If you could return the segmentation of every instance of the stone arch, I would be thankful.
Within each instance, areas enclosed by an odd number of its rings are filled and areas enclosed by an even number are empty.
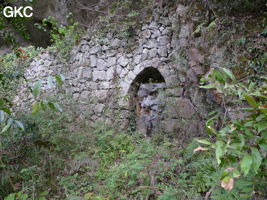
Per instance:
[[[153,67],[148,67],[139,72],[136,76],[131,83],[128,93],[129,97],[129,108],[133,117],[131,124],[135,123],[135,126],[138,131],[144,134],[149,135],[151,134],[160,120],[160,116],[162,111],[161,106],[160,100],[158,95],[160,90],[164,90],[166,88],[166,84],[165,79],[161,73],[157,68]]]

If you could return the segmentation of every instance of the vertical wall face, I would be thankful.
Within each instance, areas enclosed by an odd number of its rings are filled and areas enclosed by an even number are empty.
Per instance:
[[[202,56],[198,51],[192,50],[195,54],[193,59],[195,64],[192,68],[184,64],[176,61],[183,49],[187,48],[192,31],[191,24],[182,24],[179,20],[187,8],[182,7],[181,11],[167,12],[162,16],[158,15],[153,21],[143,25],[142,29],[136,31],[138,36],[131,40],[131,44],[126,40],[117,38],[109,34],[99,42],[85,37],[78,46],[73,47],[68,65],[62,63],[53,55],[47,51],[42,52],[39,57],[34,59],[24,76],[33,83],[38,80],[42,80],[45,84],[48,76],[62,73],[66,78],[66,92],[76,101],[75,108],[71,113],[76,116],[76,120],[82,120],[91,124],[103,120],[114,123],[116,121],[128,123],[132,115],[136,115],[137,129],[146,134],[151,134],[156,130],[172,133],[185,139],[192,135],[203,135],[203,122],[208,111],[204,96],[198,85],[198,78],[205,71],[201,68]],[[31,96],[26,94],[25,86],[21,85],[19,96],[14,101],[20,109],[25,109],[27,103],[32,101]],[[132,45],[131,51],[126,47]]]

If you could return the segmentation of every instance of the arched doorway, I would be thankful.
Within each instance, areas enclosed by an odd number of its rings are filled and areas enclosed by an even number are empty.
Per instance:
[[[160,127],[160,121],[161,121],[164,104],[162,97],[162,92],[166,87],[165,80],[159,70],[153,67],[146,68],[138,74],[131,84],[129,92],[130,96],[130,109],[134,117],[131,121],[131,124],[134,124],[136,131],[149,136]]]

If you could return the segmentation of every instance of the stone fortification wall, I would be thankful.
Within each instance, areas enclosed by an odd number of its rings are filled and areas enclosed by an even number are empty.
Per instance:
[[[96,40],[85,36],[78,45],[73,47],[68,63],[64,64],[59,61],[57,57],[47,51],[43,51],[39,56],[35,58],[25,73],[25,77],[33,83],[38,80],[42,80],[45,84],[47,76],[53,75],[57,73],[63,74],[66,78],[66,91],[76,101],[79,108],[77,119],[81,119],[90,123],[94,123],[99,120],[114,121],[116,117],[114,113],[120,113],[119,118],[128,123],[132,115],[137,115],[137,120],[143,117],[144,112],[137,112],[141,105],[147,105],[146,109],[148,113],[155,104],[144,103],[144,98],[150,98],[162,95],[154,95],[149,93],[141,99],[136,101],[138,91],[147,86],[140,87],[141,84],[164,83],[164,88],[161,92],[164,96],[164,103],[161,102],[160,117],[156,120],[162,130],[180,135],[184,134],[199,135],[203,133],[203,121],[205,120],[209,106],[202,91],[198,88],[199,76],[204,75],[205,69],[203,66],[204,59],[199,50],[192,45],[193,22],[186,22],[187,8],[181,5],[174,11],[166,10],[162,12],[156,13],[154,18],[149,22],[144,24],[140,30],[136,30],[137,36],[128,40],[118,38],[110,33],[100,40]],[[18,107],[25,108],[26,104],[32,101],[32,96],[25,94],[26,90],[23,84],[19,90],[21,92],[15,100]],[[189,53],[190,62],[183,62],[181,55],[186,48]],[[148,127],[139,129],[147,133]]]

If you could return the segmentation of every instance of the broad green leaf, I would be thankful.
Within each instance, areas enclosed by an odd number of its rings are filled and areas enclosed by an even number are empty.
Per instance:
[[[32,112],[34,114],[38,113],[40,109],[40,103],[36,101],[36,102],[33,103]]]
[[[1,98],[0,99],[0,106],[4,106],[5,105],[5,101]]]
[[[241,172],[242,170],[245,176],[246,176],[250,170],[252,163],[252,156],[248,154],[246,154],[241,161],[240,165],[241,167]]]
[[[3,128],[1,133],[3,133],[7,131],[11,126],[13,122],[13,119],[9,118],[5,127]]]
[[[45,112],[47,109],[47,104],[48,104],[47,100],[44,100],[39,103],[41,103],[41,107]]]
[[[225,74],[226,74],[233,80],[235,80],[235,76],[234,75],[229,69],[223,68],[221,66],[221,68]]]
[[[253,97],[248,95],[246,95],[244,96],[247,101],[252,107],[257,108],[258,108],[258,104],[257,103]]]
[[[212,126],[208,126],[206,127],[209,134],[213,134],[217,135],[218,133]]]
[[[215,148],[216,158],[219,166],[221,163],[221,157],[225,154],[225,150],[226,146],[224,142],[222,141],[217,141],[215,145]]]
[[[6,199],[3,200],[15,200],[16,195],[17,194],[13,193],[11,194],[4,198]]]
[[[5,107],[0,109],[1,110],[2,110],[6,113],[10,115],[11,115],[11,112],[9,108]]]
[[[267,128],[267,121],[263,121],[258,123],[257,122],[256,127],[257,127],[259,132],[260,132],[265,129]]]
[[[240,173],[237,169],[234,169],[233,172],[233,177],[236,178],[240,177],[241,174]]]
[[[226,74],[221,73],[219,70],[215,69],[213,73],[215,80],[219,81],[221,83],[225,83],[227,79],[228,78],[224,75]]]
[[[56,111],[56,107],[54,103],[52,102],[48,102],[48,105],[50,108],[51,109],[55,111]]]
[[[262,161],[262,157],[261,157],[260,153],[257,148],[253,147],[251,149],[252,154],[252,158],[253,164],[252,162],[252,167],[256,173],[257,173]]]
[[[52,110],[62,112],[62,109],[59,105],[59,104],[51,102],[48,102],[48,105]]]
[[[49,88],[52,88],[53,86],[53,77],[49,76],[47,79],[47,83]]]
[[[57,82],[60,86],[63,85],[64,80],[65,82],[65,77],[61,74],[59,74],[55,76],[55,78]]]
[[[41,91],[42,81],[37,81],[34,85],[33,90],[33,94],[36,99],[39,95]]]
[[[24,130],[24,126],[23,123],[22,123],[19,121],[15,120],[14,122],[17,126],[18,127],[22,130]]]
[[[196,141],[202,144],[211,145],[211,144],[208,140],[202,139],[195,139]]]

